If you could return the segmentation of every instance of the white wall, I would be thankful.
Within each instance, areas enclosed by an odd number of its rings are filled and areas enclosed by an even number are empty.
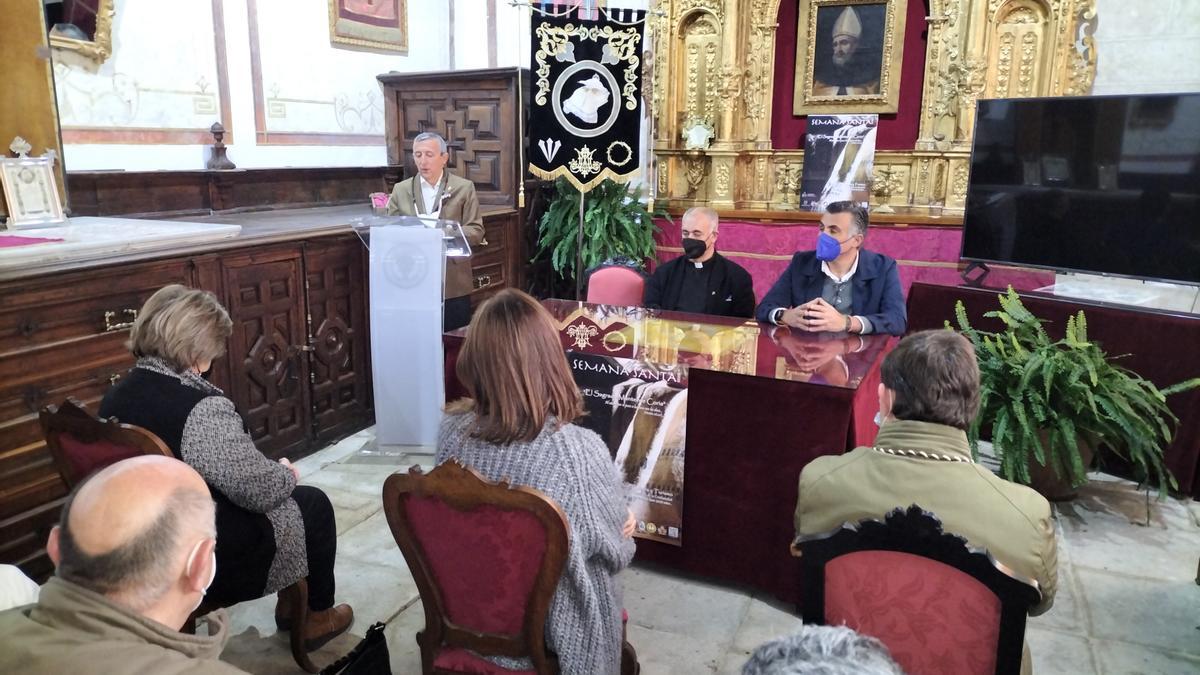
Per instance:
[[[408,0],[409,54],[337,49],[330,44],[327,4],[324,0],[257,0],[258,48],[261,62],[265,128],[256,130],[248,13],[246,0],[222,0],[231,119],[220,121],[234,132],[227,155],[241,168],[292,166],[357,166],[386,164],[382,98],[376,75],[390,71],[443,70],[449,68],[449,14],[447,0]],[[190,140],[185,144],[120,138],[134,132],[177,135],[206,128],[221,118],[212,0],[171,0],[171,30],[163,30],[163,0],[116,0],[112,56],[100,68],[74,54],[55,51],[55,69],[62,124],[67,134],[63,159],[68,170],[106,170],[203,169],[210,140]],[[371,145],[282,145],[257,142],[256,131],[271,133],[353,134]],[[484,68],[486,64],[486,19],[463,9],[455,23],[483,20]],[[72,131],[89,132],[91,142],[71,142]],[[94,142],[95,137],[128,142]],[[465,4],[485,5],[482,0],[466,0]]]
[[[1098,56],[1093,94],[1158,93],[1200,91],[1200,0],[1097,0],[1097,27],[1094,35]]]
[[[1192,92],[1200,91],[1200,0],[1098,0],[1095,39],[1097,50],[1097,70],[1092,94],[1126,94]],[[1196,287],[1076,274],[1059,274],[1056,279],[1057,291],[1065,295],[1090,297],[1122,303],[1179,311],[1200,312],[1200,291]],[[1181,141],[1196,143],[1196,138],[1183,137]]]

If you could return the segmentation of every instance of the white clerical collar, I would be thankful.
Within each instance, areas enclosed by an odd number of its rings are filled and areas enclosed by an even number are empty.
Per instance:
[[[822,261],[821,266],[821,271],[836,283],[844,283],[853,277],[857,270],[860,255],[856,254],[855,259],[849,270],[843,276],[839,277],[833,272],[826,261]]]

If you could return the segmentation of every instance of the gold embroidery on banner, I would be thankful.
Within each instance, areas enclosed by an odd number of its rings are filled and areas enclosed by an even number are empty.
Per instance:
[[[567,334],[574,340],[574,344],[577,348],[582,349],[591,346],[591,338],[598,334],[598,330],[595,326],[577,325],[572,325],[567,328]]]

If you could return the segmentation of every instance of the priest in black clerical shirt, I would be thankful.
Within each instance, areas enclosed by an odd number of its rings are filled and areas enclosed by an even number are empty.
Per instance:
[[[755,301],[751,278],[744,268],[718,254],[715,249],[718,232],[718,216],[715,210],[705,207],[694,207],[685,212],[682,221],[682,230],[684,255],[660,265],[646,284],[643,305],[648,308],[736,317],[753,317]]]

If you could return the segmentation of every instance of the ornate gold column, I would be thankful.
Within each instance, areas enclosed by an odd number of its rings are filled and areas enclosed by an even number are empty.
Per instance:
[[[777,19],[781,0],[657,0],[653,39],[655,70],[653,104],[657,197],[676,209],[705,203],[720,209],[796,210],[803,159],[802,150],[775,151],[770,143]],[[918,139],[913,149],[876,151],[873,204],[961,213],[967,188],[976,103],[982,97],[1081,95],[1090,92],[1097,57],[1091,35],[1096,17],[1095,0],[931,0]],[[716,140],[705,150],[685,150],[681,134],[690,121],[703,120],[716,129]]]
[[[42,3],[25,0],[0,0],[0,16],[4,17],[0,31],[0,79],[4,84],[4,95],[0,97],[0,153],[9,156],[8,146],[15,136],[23,136],[33,147],[31,155],[41,155],[47,150],[53,150],[58,159],[55,163],[55,172],[60,199],[67,206],[58,118],[49,47]],[[3,206],[3,198],[0,194],[0,211],[7,214]]]

